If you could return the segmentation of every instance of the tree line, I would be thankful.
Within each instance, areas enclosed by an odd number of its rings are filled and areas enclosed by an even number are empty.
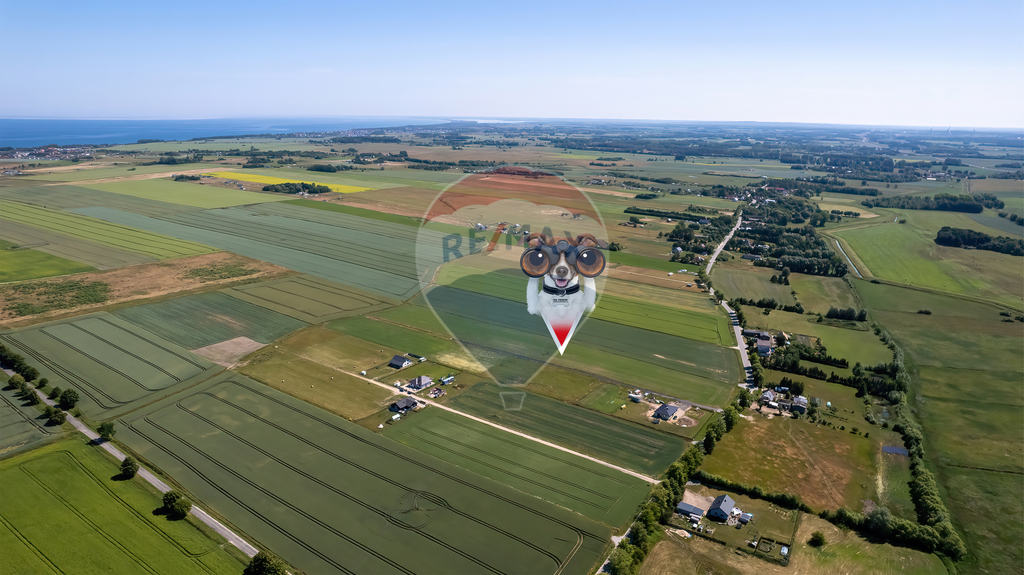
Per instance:
[[[865,309],[857,310],[851,307],[843,309],[832,306],[826,314],[825,318],[855,321],[866,321],[867,317],[867,310]]]
[[[937,194],[934,198],[929,196],[893,196],[862,201],[862,205],[869,208],[874,207],[905,209],[946,211],[969,213],[981,213],[986,207],[994,209],[1002,209],[1005,205],[1003,201],[991,194],[960,195],[944,194]]]
[[[943,226],[939,231],[934,241],[940,245],[953,247],[970,248],[997,252],[1017,256],[1024,256],[1024,240],[1005,236],[994,237],[984,233],[962,228],[953,228],[949,226]]]
[[[290,194],[297,194],[301,193],[312,194],[320,194],[332,192],[328,186],[311,183],[301,182],[297,183],[293,182],[287,182],[287,183],[266,185],[262,189],[263,191]]]

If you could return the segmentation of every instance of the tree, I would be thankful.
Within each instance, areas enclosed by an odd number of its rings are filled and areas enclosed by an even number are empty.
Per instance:
[[[62,425],[66,420],[66,416],[62,410],[51,407],[49,413],[47,413],[48,417],[48,423],[55,425]]]
[[[54,400],[58,398],[62,392],[61,388],[59,386],[55,386],[51,391],[49,395],[49,399]]]
[[[15,388],[19,388],[25,384],[25,378],[19,374],[14,374],[16,375],[11,376],[9,380],[10,385]]]
[[[71,389],[63,390],[59,397],[59,406],[64,410],[68,410],[74,407],[79,400],[79,395],[75,390]]]
[[[790,392],[794,396],[802,396],[804,392],[805,388],[805,382],[793,380],[789,385]]]
[[[621,545],[613,551],[609,561],[613,575],[627,575],[634,573],[633,556],[632,551]],[[628,548],[632,546],[627,544]]]
[[[162,499],[164,509],[170,511],[176,501],[184,496],[182,493],[176,490],[172,490],[163,494]]]
[[[122,460],[120,467],[121,475],[126,478],[131,478],[135,476],[139,469],[139,466],[135,459],[129,456]]]
[[[734,407],[730,405],[725,408],[724,413],[724,421],[727,432],[731,431],[738,422],[740,418],[738,411]]]
[[[187,497],[181,497],[171,506],[171,511],[173,515],[182,518],[186,516],[191,511],[192,503]]]
[[[808,544],[814,547],[819,548],[826,544],[826,540],[824,534],[820,531],[815,531],[812,535],[808,542]]]
[[[713,434],[709,432],[705,437],[703,441],[703,447],[705,454],[710,455],[713,451],[715,447],[716,442]]]
[[[29,392],[27,395],[27,400],[30,405],[38,405],[41,401],[38,396],[35,392]]]
[[[39,379],[37,383],[37,387],[41,388],[44,387],[49,384],[49,382],[48,378],[42,377],[44,378]]]
[[[243,572],[243,575],[285,575],[286,571],[285,567],[282,561],[272,554],[261,550],[252,558]]]
[[[104,422],[99,425],[97,430],[101,438],[108,441],[116,434],[115,425],[113,422]]]

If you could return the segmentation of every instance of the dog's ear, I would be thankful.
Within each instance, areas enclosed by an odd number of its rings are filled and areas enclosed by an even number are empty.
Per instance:
[[[585,233],[583,234],[579,234],[576,238],[577,245],[588,247],[596,247],[604,249],[608,247],[608,243],[597,239],[591,234]]]
[[[543,233],[537,232],[533,232],[528,235],[520,238],[519,245],[528,245],[532,247],[537,247],[546,244],[547,238]]]

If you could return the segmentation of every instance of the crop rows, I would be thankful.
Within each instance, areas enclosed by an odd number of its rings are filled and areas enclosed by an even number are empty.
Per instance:
[[[196,243],[114,224],[89,217],[6,201],[0,201],[0,218],[62,233],[69,236],[116,247],[148,255],[158,259],[173,258],[212,252],[210,248]]]
[[[391,305],[379,297],[344,285],[307,275],[297,277],[280,279],[227,289],[222,292],[234,297],[295,318],[310,323],[319,323],[348,316],[379,310]]]
[[[230,376],[190,395],[161,402],[126,421],[125,441],[220,513],[303,571],[357,573],[381,572],[538,573],[585,572],[592,568],[603,548],[609,531],[596,523],[434,459],[239,376]],[[260,473],[251,474],[252,462],[260,461]]]

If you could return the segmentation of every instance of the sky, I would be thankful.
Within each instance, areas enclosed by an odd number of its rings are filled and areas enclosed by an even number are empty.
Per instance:
[[[280,1],[245,0],[97,1],[0,0],[1,118],[109,118],[190,119],[258,117],[409,116],[480,118],[560,118],[790,122],[977,128],[1024,128],[1024,1],[958,2],[897,0],[604,2],[600,1]]]

